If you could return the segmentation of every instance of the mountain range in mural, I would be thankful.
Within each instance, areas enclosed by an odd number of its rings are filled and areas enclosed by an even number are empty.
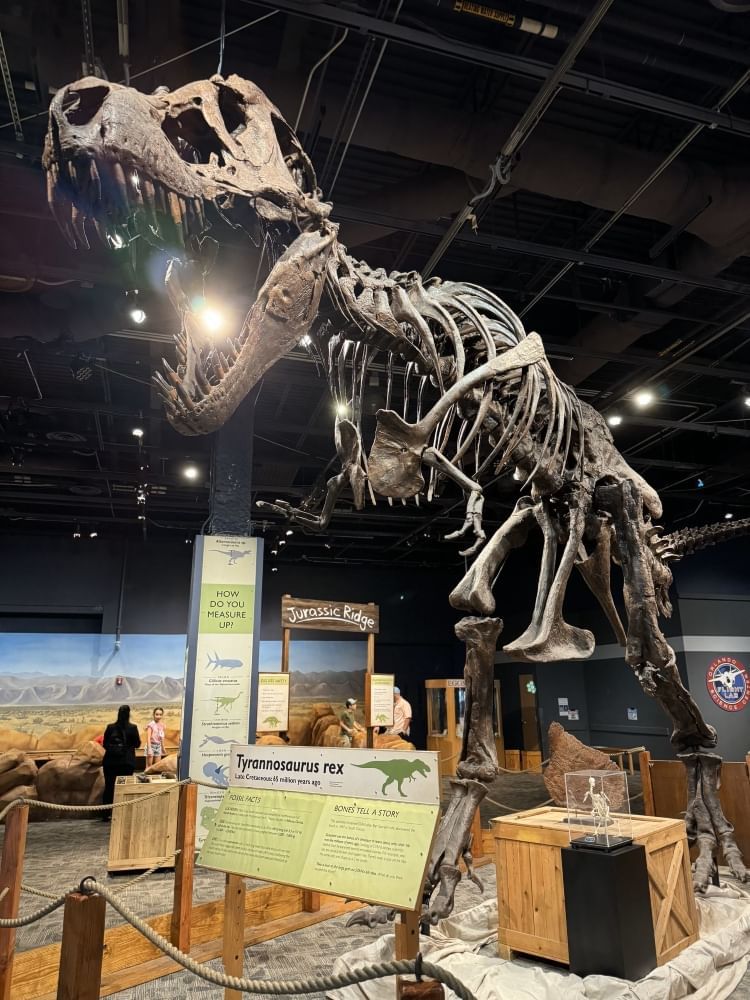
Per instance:
[[[303,672],[292,670],[290,674],[291,687],[290,695],[293,700],[322,700],[334,702],[343,702],[351,696],[363,700],[365,677],[365,670],[328,670]]]
[[[168,703],[181,701],[183,689],[182,679],[166,676],[148,675],[144,677],[122,677],[122,684],[117,684],[114,676],[95,678],[67,675],[38,674],[13,675],[5,674],[0,675],[0,705],[38,706],[63,705],[99,705],[121,703]]]

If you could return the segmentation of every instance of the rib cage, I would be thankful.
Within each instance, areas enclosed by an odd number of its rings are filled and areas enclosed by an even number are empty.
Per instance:
[[[361,434],[367,384],[367,368],[381,351],[386,354],[386,409],[391,408],[393,356],[398,354],[405,362],[403,419],[420,421],[432,393],[433,401],[462,376],[514,346],[527,335],[519,318],[499,297],[475,284],[430,280],[424,283],[417,272],[387,274],[349,256],[340,243],[329,259],[327,288],[336,317],[314,335],[314,351],[326,370],[331,391],[338,404],[346,407]],[[526,484],[538,478],[558,483],[581,476],[585,426],[580,402],[573,391],[557,378],[546,359],[539,364],[499,376],[451,408],[434,431],[430,444],[476,480],[489,470],[499,470],[518,462],[519,452],[527,459],[524,468]],[[433,469],[428,487],[428,498],[432,495],[440,477]]]

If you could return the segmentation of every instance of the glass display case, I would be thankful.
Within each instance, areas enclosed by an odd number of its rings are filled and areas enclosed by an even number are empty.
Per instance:
[[[567,820],[571,847],[588,848],[610,851],[632,842],[632,825],[626,773],[622,771],[598,770],[585,770],[565,773]]]
[[[427,710],[427,749],[438,752],[440,756],[440,773],[443,777],[455,775],[460,756],[466,719],[467,697],[464,679],[430,679],[425,681]],[[499,765],[505,766],[500,689],[500,682],[495,680],[493,694],[493,726]]]

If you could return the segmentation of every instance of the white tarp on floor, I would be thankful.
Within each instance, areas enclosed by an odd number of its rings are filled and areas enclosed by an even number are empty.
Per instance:
[[[746,971],[750,960],[750,893],[747,888],[727,880],[718,888],[710,887],[706,896],[697,898],[701,932],[700,940],[673,960],[636,983],[605,976],[578,977],[559,967],[536,961],[519,959],[508,962],[494,956],[497,927],[497,903],[492,899],[442,921],[429,937],[421,937],[421,950],[425,959],[444,967],[461,980],[479,1000],[680,1000],[686,996],[694,1000],[724,1000],[731,995]],[[336,973],[392,959],[395,939],[389,934],[368,945],[340,956],[333,967]],[[395,994],[395,979],[382,979],[332,992],[328,995],[337,1000],[391,1000]]]

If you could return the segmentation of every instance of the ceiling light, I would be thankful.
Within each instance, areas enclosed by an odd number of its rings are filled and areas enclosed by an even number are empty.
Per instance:
[[[197,314],[203,327],[210,333],[216,333],[224,324],[224,318],[221,311],[211,306],[204,302],[197,310]]]
[[[139,439],[142,439],[144,435],[144,431],[141,427],[136,427],[132,429],[131,435]]]
[[[284,546],[286,543],[287,542],[283,539],[281,539],[280,541],[279,539],[278,546],[280,547]]]
[[[732,512],[729,512],[725,513],[724,518],[725,520],[729,520],[733,519],[733,514]]]
[[[290,529],[287,529],[285,533],[288,538],[294,534],[293,529],[289,528]]]
[[[94,530],[89,533],[89,537],[90,539],[94,539],[98,537],[98,532]]]
[[[338,403],[336,406],[336,415],[339,417],[345,417],[348,412],[348,408],[346,404],[342,403]]]
[[[326,542],[324,542],[324,548],[330,550],[332,546],[331,545],[330,543]]]
[[[645,408],[651,405],[654,400],[654,395],[652,391],[647,389],[643,389],[636,393],[633,398],[635,405],[641,408]]]
[[[619,426],[622,422],[623,419],[621,415],[617,414],[612,414],[607,417],[607,422],[611,427]]]
[[[139,325],[143,324],[147,318],[144,309],[138,308],[133,308],[130,312],[130,317],[133,321],[135,323]]]
[[[72,536],[74,540],[75,539],[80,539],[81,535],[80,529],[76,528],[73,532]]]
[[[748,407],[750,407],[750,394],[744,396],[744,405]]]
[[[278,554],[278,549],[272,549],[271,551],[271,555],[273,556],[277,556]]]
[[[197,467],[193,465],[188,465],[183,468],[182,473],[183,477],[189,480],[195,480],[198,478],[199,472]]]
[[[271,568],[271,572],[278,572],[278,567],[275,566]]]
[[[141,521],[145,521],[145,515],[141,515],[143,514],[139,515],[138,514],[137,520]]]

